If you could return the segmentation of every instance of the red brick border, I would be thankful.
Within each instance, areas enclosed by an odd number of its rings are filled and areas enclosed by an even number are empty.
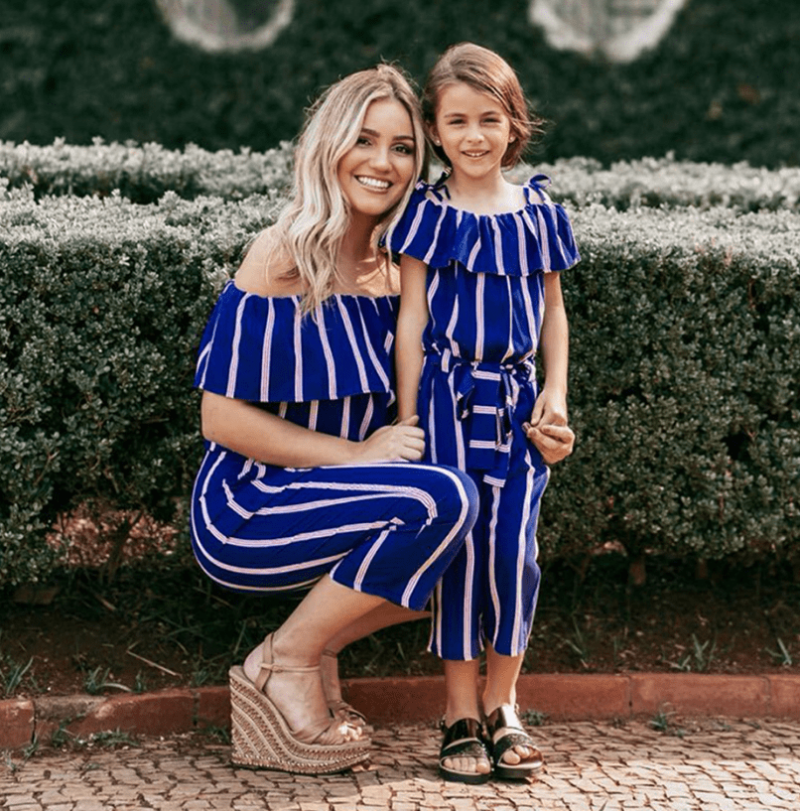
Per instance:
[[[669,710],[684,716],[772,717],[800,720],[800,674],[774,674],[755,676],[703,674],[527,674],[520,677],[517,694],[522,710],[539,711],[555,721],[622,719]],[[0,749],[23,749],[35,739],[42,745],[49,745],[56,730],[82,738],[96,732],[117,731],[147,735],[163,735],[211,726],[225,727],[229,724],[230,700],[227,686],[194,689],[174,689],[145,694],[104,697],[77,696],[0,700]],[[344,683],[347,698],[377,725],[435,721],[443,711],[444,685],[442,677],[379,678],[352,679]]]

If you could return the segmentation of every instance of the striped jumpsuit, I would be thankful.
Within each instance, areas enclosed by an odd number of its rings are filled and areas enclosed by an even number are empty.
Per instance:
[[[424,358],[417,408],[427,441],[427,460],[469,472],[480,490],[480,509],[477,523],[435,592],[431,650],[444,659],[467,660],[477,657],[487,640],[499,654],[514,656],[525,651],[531,630],[540,581],[536,532],[541,499],[550,473],[536,447],[527,439],[522,425],[531,415],[538,392],[534,364],[544,312],[544,273],[569,268],[579,260],[567,214],[544,193],[545,176],[535,176],[524,186],[525,204],[519,211],[482,216],[450,206],[443,179],[432,185],[420,181],[405,212],[387,235],[386,242],[394,254],[408,254],[428,264],[426,285],[429,319],[423,337]]]
[[[336,583],[419,611],[425,607],[438,580],[459,551],[476,518],[477,495],[473,483],[462,472],[444,467],[394,462],[295,469],[266,464],[206,440],[204,457],[194,484],[191,513],[191,539],[197,561],[206,574],[221,586],[243,592],[279,593],[306,590],[327,572]],[[390,376],[397,298],[335,295],[309,315],[302,316],[299,297],[265,297],[242,291],[230,280],[220,294],[202,337],[195,381],[197,388],[253,403],[302,427],[360,441],[388,422],[394,396]]]

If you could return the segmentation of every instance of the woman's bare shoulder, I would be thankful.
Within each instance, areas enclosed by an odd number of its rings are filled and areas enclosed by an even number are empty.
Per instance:
[[[286,250],[279,243],[274,227],[269,227],[261,232],[252,242],[234,278],[236,286],[243,291],[261,296],[288,296],[303,293],[302,284],[297,277],[287,277],[292,268],[292,262]]]

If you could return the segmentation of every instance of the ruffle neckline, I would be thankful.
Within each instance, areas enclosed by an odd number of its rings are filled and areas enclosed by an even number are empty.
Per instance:
[[[267,297],[243,291],[230,279],[223,289],[207,323],[200,346],[195,381],[196,387],[226,396],[253,402],[274,403],[340,399],[347,396],[371,393],[393,394],[390,376],[392,348],[397,307],[397,296],[371,297],[352,294],[334,294],[313,313],[302,314],[299,296]]]
[[[539,174],[529,179],[523,187],[524,205],[518,210],[493,214],[479,214],[455,207],[450,202],[444,175],[434,184],[418,181],[405,212],[389,230],[384,242],[393,253],[410,255],[435,268],[443,268],[455,261],[471,272],[490,273],[500,275],[525,276],[541,271],[559,271],[574,266],[580,259],[567,213],[561,205],[553,202],[545,192],[549,177]]]

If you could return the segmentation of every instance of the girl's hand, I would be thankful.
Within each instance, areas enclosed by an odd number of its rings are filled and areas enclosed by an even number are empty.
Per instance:
[[[554,464],[562,460],[571,454],[573,450],[575,437],[574,432],[566,425],[548,425],[532,426],[526,422],[523,426],[530,441],[536,446],[546,464]]]
[[[417,427],[419,417],[415,415],[394,425],[384,426],[375,431],[370,437],[357,445],[356,456],[356,462],[407,461],[418,461],[422,458],[425,448],[425,438],[423,429]]]
[[[568,426],[566,399],[564,395],[551,392],[545,385],[536,400],[529,424],[533,427],[540,427],[544,425]]]
[[[546,385],[537,399],[529,422],[523,425],[528,439],[537,447],[546,464],[555,464],[570,455],[573,451],[575,436],[573,431],[568,427],[566,401],[563,395],[551,392]]]

